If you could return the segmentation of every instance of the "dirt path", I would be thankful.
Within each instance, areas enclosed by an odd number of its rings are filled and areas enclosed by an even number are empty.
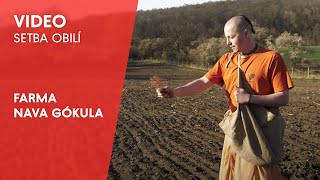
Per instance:
[[[197,96],[164,100],[157,97],[154,89],[149,82],[149,78],[156,75],[168,81],[166,85],[171,86],[181,85],[203,75],[205,71],[173,67],[157,64],[129,64],[126,77],[117,129],[108,179],[205,179],[217,179],[224,135],[218,125],[228,107],[224,90],[216,85],[204,93]],[[281,166],[282,174],[289,179],[319,179],[320,169],[320,141],[319,137],[320,119],[320,81],[310,81],[294,80],[296,87],[291,91],[290,102],[289,106],[281,108],[284,117],[287,121],[287,128],[285,134],[285,153]]]

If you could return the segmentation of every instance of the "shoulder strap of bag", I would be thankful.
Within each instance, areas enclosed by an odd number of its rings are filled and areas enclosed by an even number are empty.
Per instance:
[[[240,72],[241,74],[240,68],[241,70],[240,60],[241,58],[239,54],[237,55],[238,63],[238,87],[239,87],[243,88],[241,87],[242,85],[240,75],[241,75]]]
[[[232,53],[227,62],[225,66],[225,68],[228,68],[229,63],[230,65],[231,60],[235,53]]]
[[[238,54],[238,87],[243,88],[246,92],[250,94],[254,94],[254,92],[251,87],[247,80],[246,79],[245,74],[242,69],[241,66],[240,62],[241,60],[241,56],[238,52],[237,56]]]

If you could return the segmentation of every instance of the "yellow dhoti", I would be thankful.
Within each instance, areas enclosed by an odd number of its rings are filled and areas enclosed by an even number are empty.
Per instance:
[[[241,158],[231,149],[230,144],[230,140],[226,135],[225,137],[220,167],[219,180],[279,180],[283,179],[282,175],[281,175],[279,166],[277,165],[258,166],[250,163],[245,160]]]

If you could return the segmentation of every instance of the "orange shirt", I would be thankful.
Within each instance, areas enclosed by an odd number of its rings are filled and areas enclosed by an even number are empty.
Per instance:
[[[256,52],[245,58],[241,58],[240,62],[242,70],[245,74],[246,79],[250,85],[252,89],[256,95],[266,95],[286,90],[293,88],[293,84],[284,62],[282,58],[279,53],[261,48],[259,48]],[[232,112],[237,109],[237,103],[234,96],[235,86],[239,85],[238,84],[238,53],[227,53],[220,58],[217,63],[213,66],[211,70],[204,75],[212,82],[221,86],[225,85],[226,91],[227,96],[229,100],[229,107]],[[228,65],[227,63],[231,55],[232,56]]]

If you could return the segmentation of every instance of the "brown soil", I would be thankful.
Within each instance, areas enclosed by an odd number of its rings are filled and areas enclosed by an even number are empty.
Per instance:
[[[153,76],[158,76],[166,80],[167,86],[174,86],[181,85],[204,75],[205,71],[174,67],[158,64],[135,64],[131,63],[128,67],[125,83],[111,162],[108,179],[217,179],[219,174],[219,167],[224,135],[218,125],[227,109],[227,101],[224,90],[218,86],[214,86],[202,94],[191,97],[168,99],[157,98],[155,90],[148,79]],[[285,135],[285,144],[283,161],[280,165],[283,176],[287,179],[319,179],[320,169],[320,121],[320,90],[320,80],[294,80],[295,88],[291,90],[289,106],[282,107],[281,111],[287,123]]]

